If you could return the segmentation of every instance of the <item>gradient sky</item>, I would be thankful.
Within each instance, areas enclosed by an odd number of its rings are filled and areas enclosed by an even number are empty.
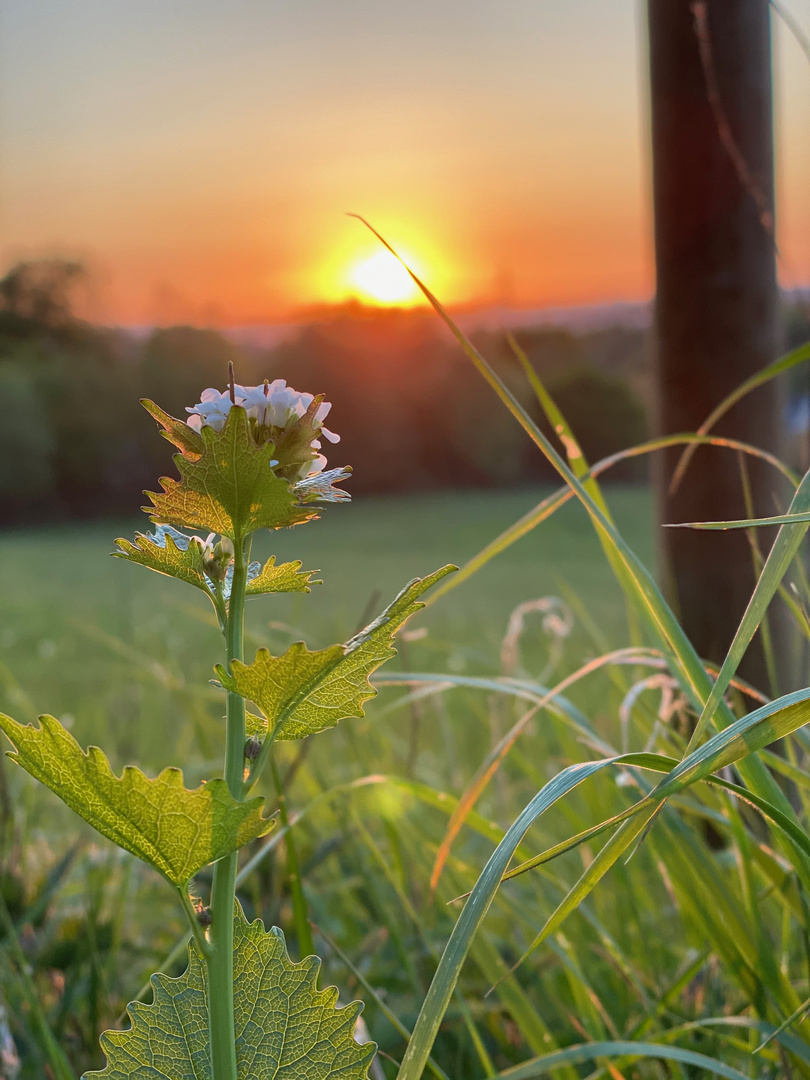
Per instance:
[[[646,138],[643,4],[621,0],[227,0],[1,0],[0,5],[0,269],[20,258],[57,253],[84,258],[93,269],[93,315],[108,322],[143,323],[188,320],[215,324],[269,322],[358,292],[353,273],[379,248],[346,211],[360,211],[410,257],[443,299],[452,304],[495,303],[530,307],[649,297],[653,286]],[[810,62],[780,25],[775,26],[779,238],[786,284],[810,283]],[[787,8],[810,29],[810,0],[788,0]]]

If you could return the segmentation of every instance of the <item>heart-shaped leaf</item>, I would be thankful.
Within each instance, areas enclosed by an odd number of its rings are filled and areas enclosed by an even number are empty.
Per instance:
[[[169,767],[152,780],[137,768],[128,765],[118,779],[101,749],[91,746],[86,754],[66,729],[53,716],[40,717],[40,728],[21,724],[0,713],[0,726],[16,748],[8,756],[50,789],[100,833],[155,868],[175,886],[183,889],[197,871],[269,831],[274,822],[261,818],[262,797],[239,803],[232,797],[224,780],[218,778],[193,790],[185,789],[181,770]]]
[[[281,930],[266,931],[260,920],[249,924],[238,910],[234,927],[234,1010],[238,1080],[363,1080],[376,1050],[374,1043],[358,1044],[352,1035],[363,1004],[358,1002],[337,1009],[338,990],[333,987],[317,991],[320,960],[312,955],[299,964],[290,962]],[[100,1041],[108,1062],[103,1070],[85,1074],[84,1080],[155,1080],[160,1076],[177,1080],[211,1080],[206,969],[196,945],[190,945],[188,970],[177,980],[158,973],[152,977],[153,1004],[132,1003],[127,1007],[132,1026],[126,1031],[105,1032]]]
[[[278,739],[302,738],[334,726],[340,719],[363,715],[362,704],[377,693],[369,682],[369,676],[396,653],[392,645],[395,633],[411,615],[424,606],[418,598],[434,584],[457,568],[446,566],[427,577],[412,581],[376,620],[348,642],[311,653],[303,642],[294,643],[281,657],[275,657],[266,649],[259,650],[250,666],[234,660],[230,675],[221,665],[216,669],[218,677],[226,688],[254,702],[267,718],[269,731]]]

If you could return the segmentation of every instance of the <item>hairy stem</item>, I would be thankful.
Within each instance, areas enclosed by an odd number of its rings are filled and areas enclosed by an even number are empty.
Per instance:
[[[215,863],[212,891],[212,917],[209,952],[207,959],[209,991],[209,1021],[213,1080],[237,1080],[233,999],[233,920],[237,856],[235,852]],[[244,609],[250,539],[234,543],[234,570],[225,631],[228,669],[234,659],[243,660]],[[225,778],[233,798],[242,799],[245,758],[245,701],[239,695],[227,692]]]

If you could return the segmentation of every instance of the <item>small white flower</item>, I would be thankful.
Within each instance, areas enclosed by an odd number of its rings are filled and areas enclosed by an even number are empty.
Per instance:
[[[299,392],[288,386],[285,380],[279,379],[253,387],[235,386],[237,404],[242,404],[249,416],[255,418],[259,425],[277,427],[283,429],[304,415],[314,399],[314,395]],[[327,429],[323,428],[323,421],[331,409],[331,403],[323,401],[316,411],[316,425],[328,440],[336,444],[340,437]]]
[[[189,414],[188,425],[198,432],[206,425],[217,431],[221,431],[234,404],[244,408],[249,418],[254,419],[259,426],[279,429],[283,431],[304,416],[314,400],[313,394],[299,392],[287,385],[285,380],[278,379],[255,386],[234,385],[232,397],[230,389],[224,392],[209,388],[203,391],[199,404],[185,410]],[[318,436],[312,442],[313,458],[300,467],[299,481],[316,476],[324,470],[328,461],[321,451],[320,435],[335,445],[341,437],[322,425],[331,408],[331,402],[322,402],[316,410],[313,427]],[[278,460],[272,460],[271,467],[278,464]]]
[[[202,426],[208,426],[217,431],[222,430],[230,410],[234,403],[242,405],[243,397],[235,395],[236,401],[232,402],[229,389],[222,393],[213,388],[208,388],[202,392],[200,402],[192,408],[187,407],[186,412],[190,414],[187,425],[199,432]]]

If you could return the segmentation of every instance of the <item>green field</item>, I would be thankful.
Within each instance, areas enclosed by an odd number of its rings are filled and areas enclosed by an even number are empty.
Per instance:
[[[300,817],[287,837],[253,842],[242,858],[258,860],[239,890],[247,914],[284,929],[294,959],[309,944],[296,934],[294,874],[325,965],[323,982],[337,983],[343,1001],[363,997],[370,1034],[382,1047],[376,1077],[393,1077],[405,1044],[390,1018],[411,1028],[460,907],[452,901],[470,889],[505,830],[544,784],[567,766],[603,755],[598,745],[682,755],[684,714],[663,712],[660,685],[627,695],[650,670],[612,666],[590,674],[566,693],[596,734],[590,741],[567,713],[532,709],[507,693],[461,685],[419,698],[402,686],[384,686],[365,714],[301,743],[279,743],[275,756],[289,813]],[[526,1059],[583,1042],[638,1039],[713,1056],[759,1078],[785,1076],[776,1047],[750,1058],[763,1030],[759,1018],[784,1019],[809,992],[800,926],[803,900],[757,820],[745,830],[734,801],[705,784],[671,801],[630,861],[620,860],[562,927],[510,977],[503,978],[599,852],[598,839],[500,887],[482,930],[477,934],[434,1050],[438,1065],[454,1080],[478,1080]],[[116,768],[136,760],[151,773],[169,764],[182,766],[189,786],[221,772],[223,698],[209,682],[222,642],[206,600],[192,588],[108,556],[114,539],[144,525],[133,521],[5,533],[0,540],[0,708],[23,721],[49,710],[84,744],[100,743]],[[10,856],[0,871],[0,889],[19,930],[24,966],[0,946],[0,988],[25,1065],[23,1080],[47,1075],[31,1001],[40,999],[47,1023],[76,1070],[102,1066],[96,1035],[107,1026],[126,1024],[121,1011],[155,969],[180,974],[185,923],[172,891],[149,869],[97,837],[49,793],[5,761],[0,801]],[[255,557],[299,558],[326,581],[309,595],[254,599],[249,606],[248,651],[265,644],[277,654],[302,637],[313,648],[347,638],[380,611],[406,581],[451,561],[461,565],[548,493],[528,490],[374,499],[328,508],[320,522],[262,539]],[[583,511],[571,504],[413,620],[390,671],[449,673],[454,680],[502,673],[501,646],[511,611],[523,601],[558,595],[574,607],[574,629],[561,639],[529,619],[513,673],[550,686],[600,654],[629,643],[624,604]],[[625,809],[646,781],[609,771],[578,787],[535,824],[517,854],[528,858]],[[456,802],[501,736],[525,722],[452,844],[434,895],[428,881]],[[648,489],[615,487],[606,492],[622,534],[648,565],[654,558],[653,500]],[[705,1073],[680,1062],[626,1061],[616,1052],[618,1075],[637,1080],[689,1080]],[[567,1080],[608,1075],[599,1056],[591,1065],[561,1065],[547,1074]],[[262,789],[272,810],[279,799],[269,780]],[[207,897],[208,871],[197,876],[199,895]]]
[[[156,716],[141,714],[135,697],[124,692],[127,683],[141,686],[150,666],[164,665],[169,678],[204,684],[219,657],[220,641],[207,600],[190,588],[109,556],[115,538],[149,526],[143,517],[132,521],[63,526],[51,531],[16,531],[0,536],[0,707],[13,714],[47,712],[75,717],[77,737],[109,741],[108,725],[146,725],[145,742],[133,734],[132,749],[154,766],[168,763],[173,748],[164,738],[155,746],[150,737]],[[319,522],[261,538],[253,552],[255,558],[302,559],[305,568],[319,568],[323,582],[309,594],[257,599],[247,607],[251,641],[277,649],[296,637],[315,647],[346,638],[384,606],[408,580],[451,562],[460,566],[549,492],[529,489],[508,492],[446,493],[398,498],[366,498],[326,509]],[[498,672],[498,650],[511,610],[522,601],[572,590],[611,645],[625,642],[624,606],[586,516],[579,507],[571,503],[414,621],[431,632],[415,651],[421,669],[441,670],[449,649],[478,671]],[[645,487],[609,488],[612,508],[627,539],[649,566],[653,557],[652,497]],[[168,693],[160,713],[171,707]]]

